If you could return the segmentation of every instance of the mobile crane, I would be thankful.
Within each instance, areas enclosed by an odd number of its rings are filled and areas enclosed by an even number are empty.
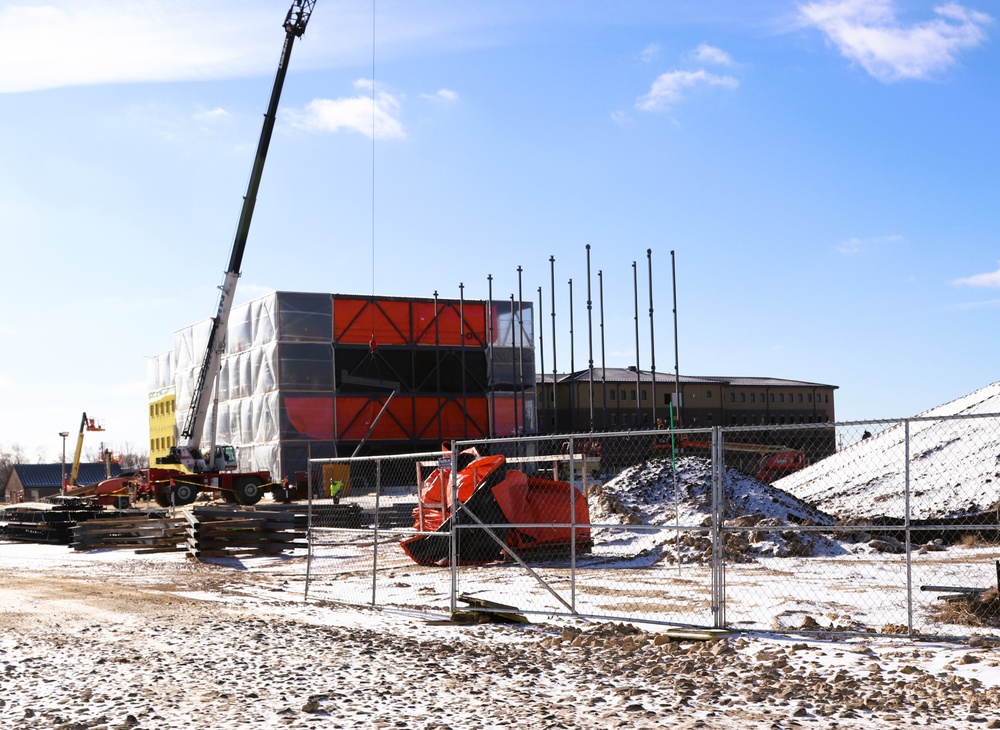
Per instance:
[[[214,421],[207,448],[201,448],[210,406],[213,401],[225,346],[229,318],[265,160],[276,119],[276,112],[294,41],[303,35],[317,0],[294,0],[284,22],[285,38],[237,228],[228,267],[225,273],[216,314],[212,319],[206,349],[193,391],[189,410],[177,445],[172,447],[167,456],[155,459],[159,467],[150,467],[146,479],[147,489],[151,490],[156,501],[163,506],[190,504],[201,490],[220,491],[226,500],[246,505],[254,504],[261,499],[264,487],[272,481],[268,471],[239,472],[234,446],[215,444]]]

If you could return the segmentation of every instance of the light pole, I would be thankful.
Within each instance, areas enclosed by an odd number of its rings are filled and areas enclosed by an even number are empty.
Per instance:
[[[65,491],[66,485],[66,467],[65,463],[66,459],[66,440],[69,435],[69,432],[63,431],[58,434],[62,437],[62,479],[60,491]]]

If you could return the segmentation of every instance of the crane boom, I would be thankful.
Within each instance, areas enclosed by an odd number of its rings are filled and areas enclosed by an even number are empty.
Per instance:
[[[209,395],[215,387],[220,368],[236,283],[240,275],[240,270],[267,152],[275,123],[278,105],[294,41],[303,34],[317,0],[293,0],[283,25],[286,34],[247,189],[244,197],[228,267],[225,273],[216,314],[212,319],[205,353],[193,392],[189,411],[181,435],[187,448],[196,460],[211,399]],[[215,466],[214,433],[211,446],[207,451],[202,469],[212,470]]]

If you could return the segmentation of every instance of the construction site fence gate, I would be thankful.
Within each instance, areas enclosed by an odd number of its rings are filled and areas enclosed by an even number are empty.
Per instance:
[[[457,611],[515,611],[533,621],[588,619],[736,630],[949,636],[1000,632],[1000,615],[992,616],[1000,579],[1000,413],[967,413],[893,420],[571,434],[452,442],[431,453],[309,460],[307,599],[453,615]],[[475,465],[499,462],[503,467],[488,473]]]

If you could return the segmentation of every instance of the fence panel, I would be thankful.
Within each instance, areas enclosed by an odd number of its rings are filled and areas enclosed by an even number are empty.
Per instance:
[[[479,515],[456,523],[458,534],[487,533],[498,553],[489,565],[460,565],[457,581],[459,593],[518,608],[522,613],[557,614],[696,625],[712,623],[710,541],[705,523],[711,512],[711,464],[684,477],[677,475],[670,435],[663,431],[538,438],[460,445],[504,455],[507,469],[502,482],[490,487],[500,510],[479,506],[491,521]]]
[[[450,539],[448,531],[434,531],[440,526],[431,522],[431,515],[420,515],[418,508],[422,478],[438,466],[441,453],[394,456],[312,460],[310,465],[311,497],[310,506],[310,552],[307,590],[309,597],[357,604],[394,605],[449,611],[451,607],[451,586],[447,569],[431,569],[415,564],[403,547],[405,541],[421,536],[444,547],[445,557]]]
[[[449,611],[500,604],[530,615],[557,615],[763,630],[795,630],[964,635],[973,631],[1000,633],[1000,538],[1000,414],[960,414],[893,421],[797,424],[537,437],[455,443],[450,452],[312,461],[315,497],[311,502],[309,596],[347,602]],[[331,497],[330,482],[342,490]]]

